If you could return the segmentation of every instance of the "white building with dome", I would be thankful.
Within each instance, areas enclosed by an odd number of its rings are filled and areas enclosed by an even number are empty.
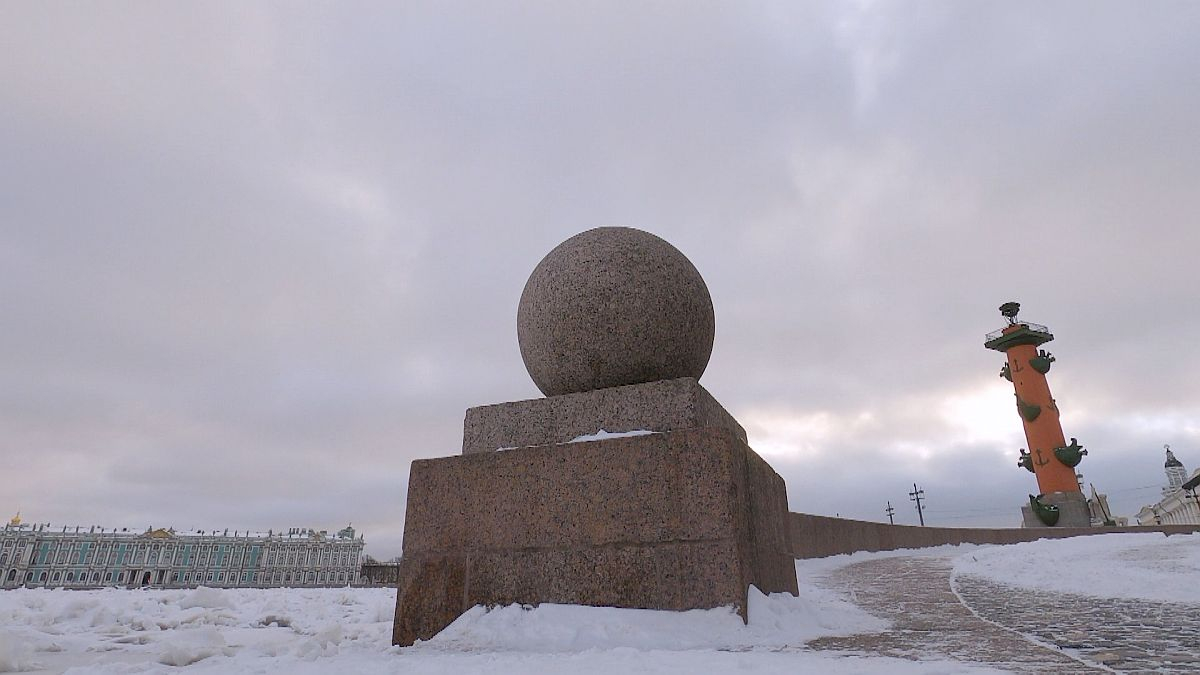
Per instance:
[[[1165,445],[1166,459],[1163,467],[1168,481],[1162,490],[1162,499],[1155,504],[1144,506],[1136,515],[1139,525],[1178,524],[1200,524],[1200,497],[1197,493],[1197,489],[1200,484],[1200,469],[1195,470],[1189,477],[1183,463],[1176,458],[1169,445]]]
[[[54,530],[46,524],[23,524],[19,514],[0,530],[0,588],[37,587],[92,588],[105,586],[179,588],[202,586],[219,587],[262,587],[339,586],[357,583],[364,541],[350,526],[334,534],[297,527],[284,532],[178,532],[171,528],[149,529],[143,532],[91,527],[64,527]]]

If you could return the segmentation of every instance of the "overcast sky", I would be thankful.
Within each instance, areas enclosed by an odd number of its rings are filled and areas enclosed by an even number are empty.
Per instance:
[[[984,334],[1003,325],[996,306],[1011,299],[1056,334],[1051,382],[1065,429],[1091,451],[1079,468],[1123,516],[1158,498],[1166,442],[1190,471],[1200,466],[1200,270],[1200,3],[479,2],[455,3],[0,3],[0,508],[54,526],[337,529],[352,521],[377,558],[399,554],[409,462],[459,453],[466,407],[540,396],[523,368],[514,331],[517,302],[528,273],[551,248],[575,233],[601,225],[638,226],[668,240],[693,260],[712,292],[718,328],[711,361],[701,383],[747,427],[751,444],[786,478],[792,510],[881,521],[889,499],[901,524],[918,520],[907,495],[915,482],[926,491],[928,525],[1014,525],[1035,479],[1015,465],[1024,440],[1009,383],[997,376],[1003,357],[982,347]]]

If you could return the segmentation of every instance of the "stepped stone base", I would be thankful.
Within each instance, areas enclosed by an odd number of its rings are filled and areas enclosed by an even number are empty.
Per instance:
[[[786,489],[782,479],[728,428],[701,428],[581,443],[551,445],[416,461],[411,470],[393,644],[404,645],[431,638],[471,606],[543,602],[675,610],[735,606],[745,619],[747,587],[752,584],[765,592],[798,592],[788,538]]]
[[[1041,498],[1042,503],[1057,506],[1059,510],[1059,518],[1054,527],[1059,528],[1091,527],[1091,516],[1086,497],[1080,492],[1051,492]],[[1047,527],[1038,517],[1029,504],[1025,503],[1021,508],[1022,516],[1022,528],[1043,528]]]
[[[463,454],[468,454],[568,442],[580,436],[595,434],[601,429],[614,433],[641,430],[660,432],[706,427],[725,427],[744,443],[747,438],[744,429],[694,378],[679,378],[543,398],[475,407],[467,410],[464,423]]]

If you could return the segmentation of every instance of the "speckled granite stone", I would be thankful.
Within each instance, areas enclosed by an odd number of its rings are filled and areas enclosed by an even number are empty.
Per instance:
[[[786,527],[786,489],[782,479],[729,429],[703,428],[574,444],[541,446],[414,461],[410,474],[404,541],[393,643],[403,645],[431,637],[473,605],[555,602],[607,606],[680,610],[731,605],[745,613],[747,586],[753,584],[765,592],[798,592]]]
[[[613,433],[639,430],[668,431],[702,427],[725,427],[742,441],[746,442],[746,433],[740,424],[693,378],[675,379],[544,398],[475,407],[467,410],[464,423],[463,454],[494,451],[498,449],[564,443],[580,436],[594,434],[601,429]]]
[[[538,264],[527,281],[518,306],[517,331],[521,354],[530,375],[542,393],[551,396],[684,377],[699,378],[707,366],[714,340],[715,320],[710,294],[699,272],[683,254],[665,241],[647,232],[625,227],[601,227],[578,234],[556,247]]]

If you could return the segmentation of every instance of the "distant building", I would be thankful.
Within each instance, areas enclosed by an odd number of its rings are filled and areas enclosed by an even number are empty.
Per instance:
[[[177,532],[172,529],[147,529],[144,533],[79,527],[54,531],[43,525],[22,524],[19,514],[0,530],[0,588],[35,587],[93,588],[106,586],[171,588],[203,586],[222,587],[252,587],[339,586],[357,583],[364,540],[350,526],[332,535],[309,529],[294,528],[284,533]]]
[[[1167,479],[1167,483],[1162,490],[1162,498],[1155,504],[1144,506],[1136,515],[1139,524],[1145,525],[1168,524],[1200,524],[1200,497],[1196,493],[1197,486],[1200,482],[1200,469],[1193,472],[1190,479],[1183,464],[1175,456],[1169,446],[1164,446],[1166,453],[1166,460],[1164,466]]]
[[[1128,525],[1128,518],[1121,516],[1113,516],[1108,503],[1107,495],[1096,491],[1094,484],[1090,484],[1090,496],[1087,500],[1091,526],[1095,527],[1104,526],[1119,526],[1123,527]],[[1082,488],[1083,480],[1083,475],[1077,472],[1076,476]]]
[[[1164,469],[1169,483],[1162,490],[1162,496],[1167,497],[1179,490],[1187,479],[1187,473],[1185,467],[1174,455],[1167,444],[1165,447],[1167,458],[1164,465]]]
[[[399,582],[400,563],[398,560],[389,562],[379,562],[367,556],[361,567],[359,585],[366,586],[379,586],[396,587]]]

